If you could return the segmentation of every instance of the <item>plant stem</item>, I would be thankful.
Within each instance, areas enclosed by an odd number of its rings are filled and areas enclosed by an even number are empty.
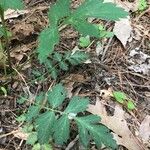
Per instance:
[[[4,30],[4,37],[6,42],[5,47],[7,53],[8,61],[9,69],[12,70],[11,60],[10,53],[8,45],[9,45],[9,38],[7,34],[7,30],[4,17],[4,12],[3,8],[0,7],[0,16],[2,24],[2,26]]]

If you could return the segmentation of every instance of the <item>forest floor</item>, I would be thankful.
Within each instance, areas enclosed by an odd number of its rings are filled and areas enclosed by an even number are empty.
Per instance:
[[[37,70],[42,72],[42,67],[37,58],[36,49],[38,45],[38,35],[48,24],[47,12],[50,4],[55,2],[52,0],[24,0],[26,5],[25,10],[15,16],[14,17],[14,12],[10,12],[6,21],[9,28],[13,35],[10,41],[9,48],[11,52],[11,56],[14,70],[13,76],[4,74],[3,68],[0,68],[0,87],[4,87],[7,91],[7,95],[4,95],[4,90],[0,91],[0,149],[4,150],[28,150],[32,148],[24,143],[26,138],[23,133],[17,133],[18,129],[23,126],[15,119],[19,116],[27,109],[28,105],[22,105],[17,102],[19,97],[25,93],[30,92],[31,96],[36,96],[39,91],[46,91],[53,84],[60,82],[66,87],[70,96],[74,95],[87,96],[91,99],[91,104],[88,110],[91,113],[100,115],[103,118],[102,123],[110,128],[113,132],[118,144],[120,145],[119,149],[146,149],[150,148],[149,138],[150,134],[150,39],[150,11],[145,10],[141,12],[133,12],[132,7],[131,10],[130,23],[131,27],[130,36],[125,42],[125,45],[115,35],[111,38],[93,39],[91,44],[88,48],[84,48],[84,50],[90,53],[91,57],[89,61],[81,65],[70,68],[68,72],[62,71],[57,80],[52,80],[49,74],[40,80],[33,74],[33,70]],[[72,50],[79,45],[79,39],[80,35],[68,26],[61,31],[61,40],[59,45],[55,48],[62,51]],[[123,91],[135,103],[136,108],[130,112],[125,105],[120,104],[110,96],[112,91]],[[62,147],[56,147],[56,149],[70,149],[75,150],[79,149],[78,139],[72,136],[66,145]],[[93,20],[94,23],[103,24],[108,31],[113,31],[115,24],[116,23],[97,20]],[[80,0],[73,1],[72,7],[77,7]],[[127,26],[122,25],[118,30],[122,30]],[[129,2],[125,1],[121,3],[129,5]],[[96,149],[94,145],[90,148],[93,150]]]

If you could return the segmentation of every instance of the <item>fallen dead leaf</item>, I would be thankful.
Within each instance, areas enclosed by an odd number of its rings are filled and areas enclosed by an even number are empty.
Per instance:
[[[150,141],[150,117],[148,114],[142,122],[139,129],[139,133],[144,143],[148,144],[148,142],[150,146],[149,139]]]
[[[14,136],[18,138],[23,140],[27,140],[28,134],[23,132],[23,131],[20,130],[22,129],[20,129],[16,130],[13,134]]]
[[[113,31],[117,38],[120,40],[124,47],[125,47],[128,41],[128,40],[130,37],[132,30],[131,24],[128,18],[124,19],[119,20],[121,21],[116,21]]]
[[[124,112],[121,106],[117,105],[116,105],[114,109],[115,109],[114,114],[113,116],[108,116],[105,108],[104,104],[97,99],[96,104],[94,105],[89,105],[89,109],[88,107],[87,111],[93,114],[98,115],[102,118],[101,123],[108,127],[110,129],[116,134],[115,138],[119,145],[121,145],[125,147],[129,150],[142,150],[144,149],[142,143],[137,140],[129,129],[127,125],[127,123],[124,117]]]
[[[16,18],[20,16],[21,15],[26,14],[30,11],[26,10],[17,10],[9,9],[5,11],[4,14],[4,19],[6,20],[7,19]],[[0,21],[1,23],[1,19]]]

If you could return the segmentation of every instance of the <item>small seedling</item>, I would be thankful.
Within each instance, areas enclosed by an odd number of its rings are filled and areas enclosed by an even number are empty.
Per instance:
[[[114,91],[113,94],[113,96],[117,102],[122,103],[120,104],[125,105],[125,108],[126,106],[128,110],[134,110],[136,108],[135,105],[131,99],[129,99],[125,93],[120,91]]]
[[[89,46],[91,42],[90,39],[90,37],[88,36],[84,37],[80,37],[79,40],[79,45],[84,48]]]
[[[147,0],[139,0],[138,3],[138,10],[141,11],[145,10],[148,6]]]

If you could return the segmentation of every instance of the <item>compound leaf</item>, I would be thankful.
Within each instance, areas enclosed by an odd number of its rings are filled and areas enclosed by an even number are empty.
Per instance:
[[[81,63],[82,63],[88,59],[88,54],[84,53],[86,52],[81,51],[78,51],[74,52],[73,54],[71,53],[66,55],[69,55],[65,58],[73,65],[77,65]]]
[[[0,0],[0,7],[2,7],[2,9],[6,10],[10,8],[11,9],[16,9],[14,10],[19,9],[23,9],[24,5],[23,6],[23,1],[21,0]]]
[[[97,125],[98,122],[99,124],[100,119],[99,117],[94,115],[89,115],[91,116],[81,117],[76,117],[75,120],[78,126],[80,139],[81,139],[82,144],[86,147],[88,143],[84,140],[88,140],[85,138],[89,137],[93,138],[93,139],[98,147],[101,147],[102,143],[108,147],[110,147],[114,149],[118,147],[117,146],[115,140],[113,138],[112,134],[110,134],[109,129],[106,127],[102,125]]]
[[[52,134],[53,126],[55,122],[55,116],[54,112],[50,112],[48,111],[44,113],[39,116],[36,120],[37,130],[38,136],[38,140],[40,144],[43,144],[48,143],[50,138]]]
[[[77,113],[85,111],[87,108],[89,103],[89,99],[88,98],[84,98],[76,96],[74,96],[70,101],[70,102],[65,110],[65,113]]]
[[[58,44],[59,40],[59,35],[58,28],[56,27],[52,27],[54,28],[46,28],[40,33],[39,40],[39,45],[38,50],[37,50],[39,54],[38,53],[38,57],[41,63],[44,63],[49,55],[52,54],[55,45]]]
[[[28,121],[32,121],[32,119],[38,116],[40,108],[40,106],[36,106],[32,105],[34,106],[30,106],[26,115],[26,120]]]
[[[49,13],[48,14],[51,26],[56,26],[58,22],[58,20],[64,17],[69,15],[70,13],[70,8],[69,10],[70,4],[70,0],[59,0],[49,9]]]
[[[58,107],[61,103],[62,104],[63,101],[65,100],[67,92],[66,91],[62,85],[60,84],[58,84],[54,86],[51,91],[48,92],[48,101],[50,105],[54,108]]]
[[[61,145],[66,142],[67,142],[67,141],[69,138],[69,127],[70,125],[69,120],[67,115],[63,115],[62,117],[61,115],[61,119],[60,117],[56,122],[54,130],[54,138],[56,143]]]
[[[115,4],[111,3],[103,3],[103,0],[86,0],[85,2],[76,9],[72,15],[72,18],[76,18],[80,17],[81,18],[85,18],[83,19],[91,17],[98,18],[106,20],[119,20],[119,18],[123,18],[127,16],[129,14],[121,8],[116,6]]]

